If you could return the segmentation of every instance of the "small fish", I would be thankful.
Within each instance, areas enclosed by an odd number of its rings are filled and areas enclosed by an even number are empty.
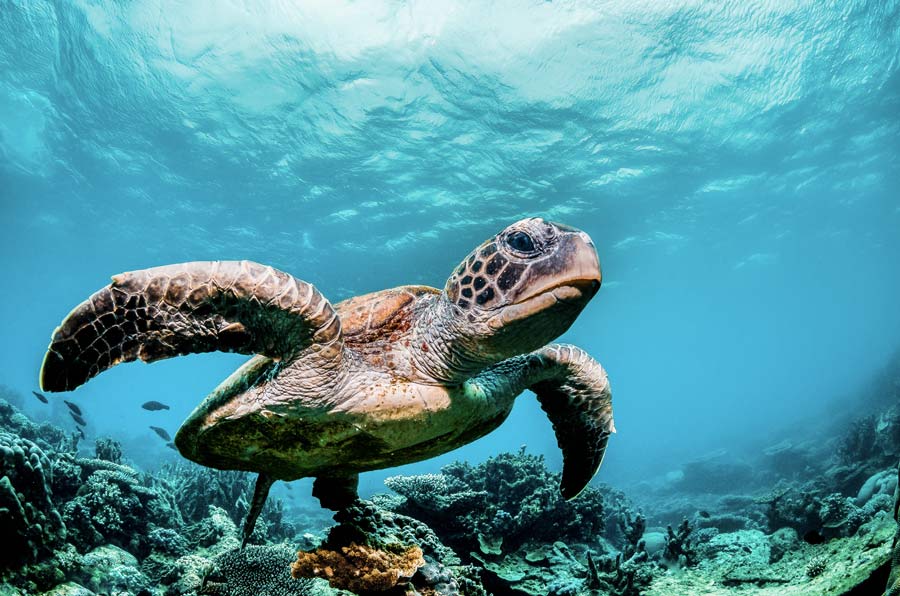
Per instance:
[[[148,427],[153,430],[160,438],[168,442],[172,441],[171,437],[168,432],[164,429],[159,427],[153,426]]]
[[[169,441],[171,442],[166,443],[166,446],[169,447],[169,448],[177,451],[177,449],[174,443],[174,442]]]
[[[80,426],[76,428],[82,440],[86,440],[86,438],[85,434]]]
[[[704,510],[701,510],[698,512],[700,517],[707,519],[711,517],[710,513]]]
[[[36,391],[32,391],[33,395],[40,401],[45,404],[49,403],[48,402],[48,399],[42,394]]]
[[[149,401],[141,405],[143,409],[151,411],[165,410],[169,410],[170,408],[169,406],[160,402],[156,401]]]
[[[74,412],[70,411],[70,414],[73,419],[76,423],[77,424],[82,427],[87,425],[86,421],[79,415]]]
[[[70,410],[72,412],[80,416],[82,416],[83,415],[81,409],[75,404],[66,400],[63,400]]]

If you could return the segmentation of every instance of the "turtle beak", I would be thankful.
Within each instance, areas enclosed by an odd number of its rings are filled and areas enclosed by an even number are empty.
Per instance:
[[[564,232],[553,260],[553,272],[549,276],[545,273],[538,279],[532,279],[525,284],[530,290],[527,295],[520,298],[517,302],[524,302],[541,295],[551,293],[559,301],[572,304],[581,303],[581,307],[595,296],[601,286],[602,276],[598,255],[590,236],[582,231],[571,229]]]
[[[576,303],[581,301],[586,302],[593,298],[599,290],[600,284],[600,279],[576,279],[565,283],[552,290],[554,297],[561,302]]]

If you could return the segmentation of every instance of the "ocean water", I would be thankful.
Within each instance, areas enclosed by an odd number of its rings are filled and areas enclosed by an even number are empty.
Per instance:
[[[538,216],[577,227],[592,235],[603,267],[603,287],[562,340],[583,346],[609,370],[617,430],[596,481],[623,487],[664,475],[712,452],[750,453],[787,439],[829,438],[862,409],[866,385],[899,347],[900,324],[900,3],[891,0],[719,2],[709,0],[561,2],[329,2],[3,1],[0,6],[0,239],[2,274],[0,382],[30,397],[51,332],[68,311],[119,272],[193,260],[247,259],[274,266],[315,284],[331,302],[404,283],[441,287],[457,263],[480,242],[522,217]],[[111,369],[68,396],[84,409],[88,434],[117,437],[134,463],[149,466],[179,459],[148,427],[175,430],[195,405],[247,357],[231,354],[206,354]],[[407,467],[363,474],[361,493],[383,492],[386,475],[434,472],[456,458],[477,462],[524,445],[559,470],[562,462],[550,424],[529,392],[499,430],[450,454]],[[74,428],[58,399],[50,407],[31,399],[27,414]],[[164,401],[172,410],[152,413],[139,408],[147,400]]]

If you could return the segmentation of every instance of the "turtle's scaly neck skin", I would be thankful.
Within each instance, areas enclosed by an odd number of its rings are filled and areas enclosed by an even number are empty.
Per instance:
[[[426,384],[445,385],[459,385],[496,362],[495,358],[481,352],[472,334],[472,323],[461,313],[459,308],[448,301],[445,292],[432,297],[421,305],[421,311],[416,318],[412,328],[410,358],[414,365],[410,380]]]

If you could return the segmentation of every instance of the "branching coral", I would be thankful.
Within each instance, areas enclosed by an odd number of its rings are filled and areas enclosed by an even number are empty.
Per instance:
[[[114,544],[136,553],[145,553],[149,548],[147,534],[151,523],[158,522],[162,525],[166,523],[169,512],[157,502],[158,493],[142,484],[141,476],[131,468],[103,460],[76,460],[82,469],[82,474],[89,474],[73,499],[64,504],[63,514],[75,545],[84,550],[106,543]]]
[[[697,555],[691,535],[693,529],[690,525],[688,520],[684,520],[675,531],[671,525],[667,527],[666,545],[663,557],[670,562],[677,563],[682,566],[691,566],[697,564]]]
[[[311,553],[302,551],[297,553],[297,559],[291,566],[291,573],[294,578],[326,578],[332,587],[354,591],[384,591],[409,581],[418,568],[425,564],[422,551],[418,546],[386,545],[383,549],[352,543],[337,550],[319,549]]]
[[[248,474],[240,472],[223,472],[191,464],[180,463],[175,465],[167,465],[160,469],[155,481],[158,485],[174,495],[182,515],[186,523],[198,522],[206,516],[209,505],[214,505],[225,510],[235,523],[240,523],[248,509],[248,503],[253,491],[252,479]]]
[[[470,509],[474,504],[484,501],[488,496],[488,492],[470,490],[467,485],[458,478],[444,474],[426,474],[415,476],[395,476],[387,478],[384,482],[387,487],[406,498],[410,507],[415,507],[433,510],[437,512],[452,514]]]
[[[593,559],[588,559],[589,567],[589,573],[586,587],[604,594],[613,594],[617,596],[639,596],[640,592],[635,585],[636,568],[623,558],[621,552],[615,556],[609,556],[601,557],[595,564]]]
[[[441,538],[451,546],[462,552],[479,551],[489,554],[493,551],[512,552],[528,541],[551,542],[558,540],[587,540],[597,535],[603,528],[603,501],[600,492],[589,487],[574,501],[565,501],[559,491],[559,475],[547,470],[543,457],[526,454],[523,450],[515,454],[507,453],[496,456],[476,466],[457,462],[444,466],[442,473],[410,477],[392,477],[387,482],[388,486],[406,498],[397,510],[422,520],[441,531]]]
[[[122,451],[121,444],[117,441],[109,437],[100,437],[95,442],[95,450],[96,458],[118,464],[122,464]]]
[[[655,565],[648,565],[649,556],[646,550],[643,538],[646,528],[646,521],[642,514],[633,512],[628,508],[623,507],[617,523],[624,544],[620,553],[601,557],[595,562],[589,553],[587,558],[588,576],[586,586],[601,593],[619,596],[639,596],[642,589],[648,586],[652,580]]]
[[[197,523],[206,517],[210,505],[214,505],[224,510],[235,524],[241,524],[246,516],[254,489],[254,481],[251,475],[243,472],[214,470],[192,464],[182,463],[163,467],[154,479],[154,485],[158,492],[172,495],[171,502],[186,523]],[[268,499],[264,507],[251,538],[252,543],[264,542],[266,538],[273,539],[285,538],[291,534],[293,528],[283,520],[283,506],[280,500]]]
[[[186,531],[193,543],[205,548],[215,547],[216,552],[239,547],[238,531],[235,524],[228,515],[226,511],[214,505],[208,505],[207,516],[198,522],[189,526]]]

